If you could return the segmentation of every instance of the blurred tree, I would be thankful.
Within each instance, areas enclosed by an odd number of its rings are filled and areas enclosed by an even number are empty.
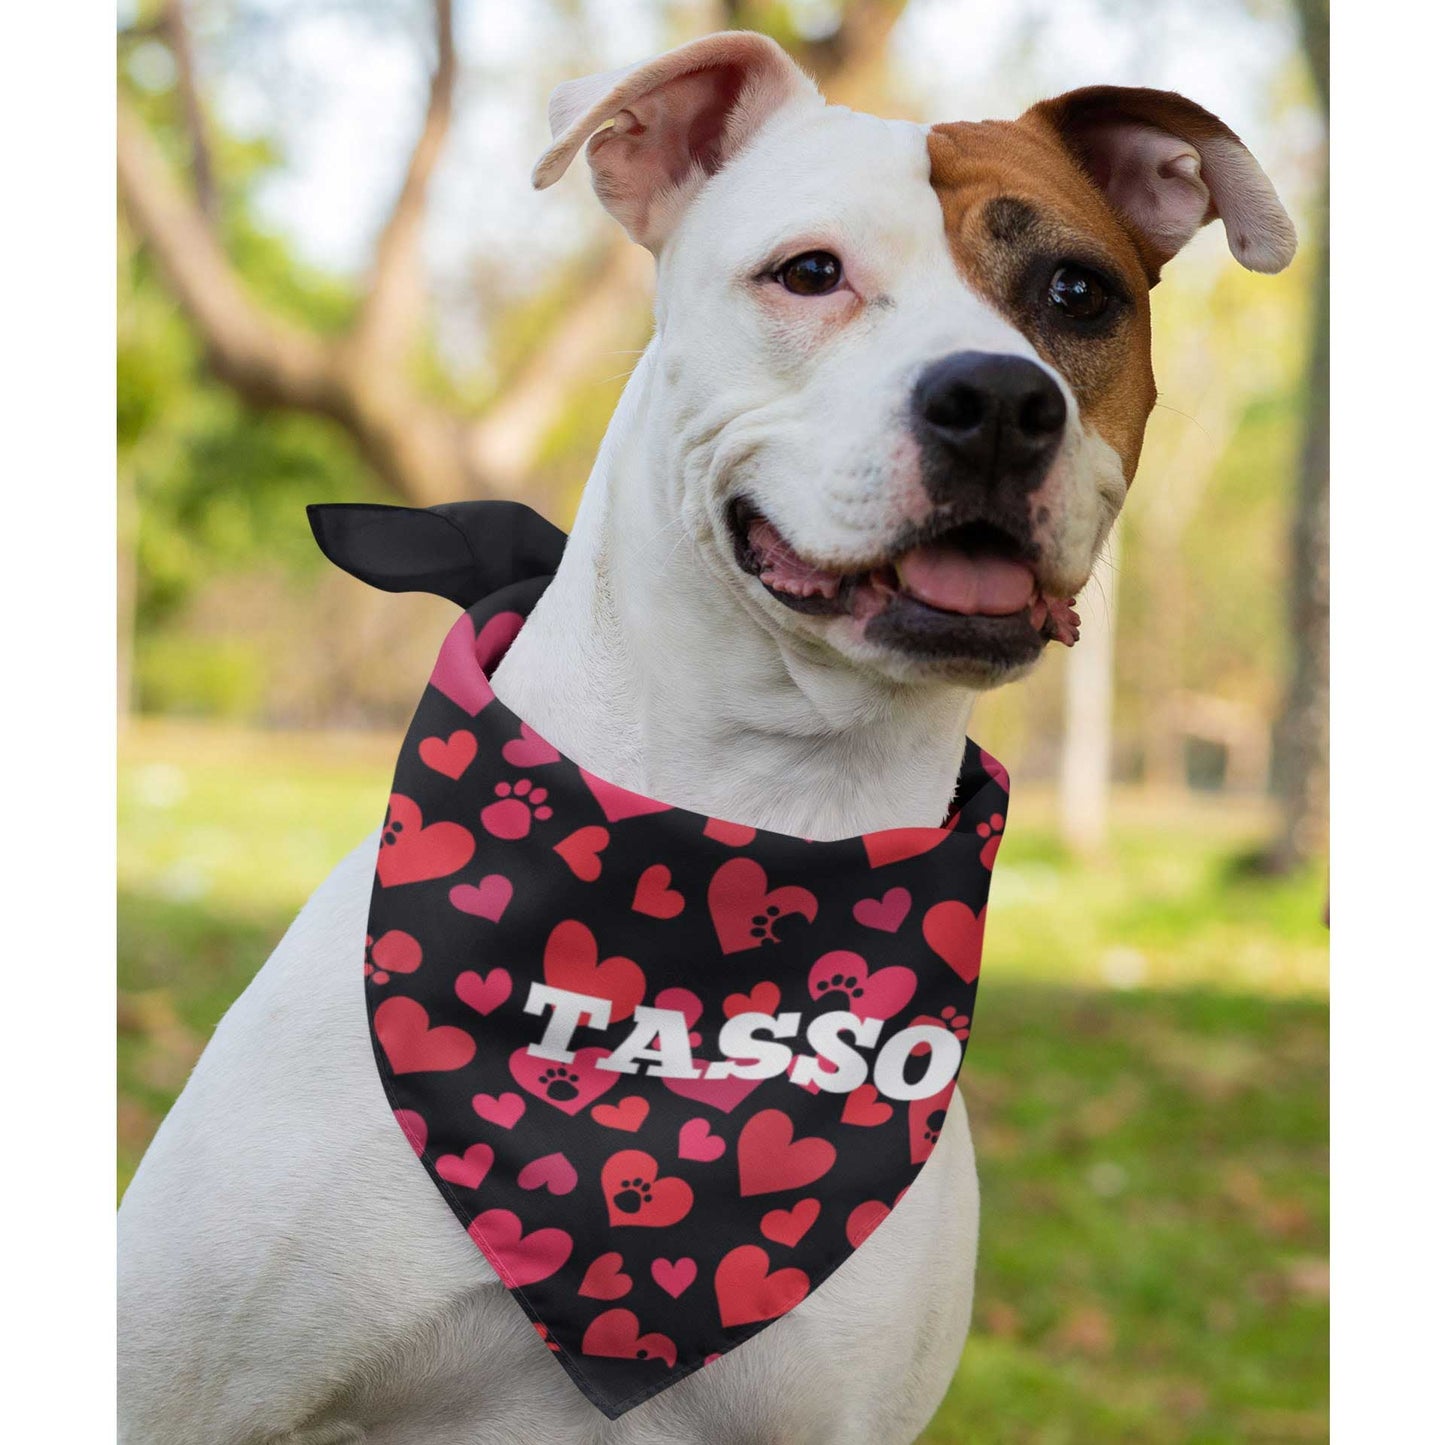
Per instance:
[[[1282,826],[1264,861],[1270,872],[1292,872],[1324,845],[1328,810],[1329,568],[1329,215],[1328,142],[1326,138],[1319,217],[1319,236],[1312,299],[1311,349],[1305,383],[1303,440],[1298,461],[1291,550],[1289,635],[1292,653],[1289,683],[1275,729],[1275,784],[1282,801]],[[1321,111],[1329,118],[1329,0],[1294,0],[1305,56]]]
[[[181,184],[155,131],[122,89],[118,119],[118,186],[127,217],[195,331],[213,373],[252,406],[298,411],[329,418],[346,432],[381,479],[405,499],[424,505],[458,497],[523,491],[553,421],[597,357],[629,333],[646,296],[650,273],[644,253],[617,236],[591,265],[578,268],[572,294],[481,415],[467,415],[451,396],[439,399],[418,381],[418,353],[425,346],[425,284],[421,246],[429,186],[450,129],[457,79],[452,0],[432,0],[434,55],[423,121],[389,216],[381,228],[353,318],[340,333],[323,336],[278,314],[255,296],[215,220],[215,183],[205,133],[205,109],[196,91],[181,0],[165,0],[145,30],[166,43],[174,56],[181,125],[189,137],[190,185]],[[903,0],[864,0],[837,7],[831,30],[798,35],[782,5],[723,5],[724,19],[752,22],[802,51],[819,77],[850,91],[851,72],[878,64],[883,41],[904,8]],[[558,497],[536,497],[543,510],[559,511]]]

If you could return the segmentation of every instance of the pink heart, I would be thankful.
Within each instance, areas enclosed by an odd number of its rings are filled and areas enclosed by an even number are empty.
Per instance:
[[[1006,794],[1010,789],[1010,782],[1008,772],[1000,762],[985,750],[980,749],[980,759],[983,767],[988,774]]]
[[[733,1109],[757,1088],[761,1080],[735,1077],[718,1079],[684,1079],[664,1078],[663,1082],[668,1089],[683,1097],[715,1107],[725,1113],[731,1113]],[[698,1062],[705,1067],[707,1060]]]
[[[500,920],[513,895],[513,886],[507,878],[498,873],[484,876],[477,885],[459,884],[452,887],[448,895],[452,906],[465,913],[495,922]]]
[[[508,971],[499,966],[494,968],[484,977],[475,971],[468,970],[457,977],[454,987],[457,998],[485,1017],[508,1000],[512,992],[513,982]]]
[[[595,776],[584,769],[578,769],[582,777],[609,822],[614,823],[631,818],[669,810],[671,805],[651,799],[618,786]]]
[[[463,1156],[445,1155],[436,1160],[435,1167],[438,1175],[449,1182],[468,1189],[475,1189],[482,1183],[494,1161],[493,1149],[485,1143],[477,1143],[468,1148]]]
[[[578,1179],[575,1169],[567,1158],[561,1153],[553,1153],[535,1160],[525,1166],[518,1174],[518,1183],[521,1188],[528,1191],[544,1188],[551,1194],[560,1196],[570,1193],[576,1186]]]
[[[493,1209],[478,1215],[469,1226],[468,1232],[510,1288],[522,1287],[549,1277],[562,1267],[572,1252],[573,1242],[567,1231],[548,1227],[524,1235],[522,1222],[516,1214],[504,1209]]]
[[[674,1298],[678,1298],[695,1282],[697,1275],[697,1264],[692,1258],[684,1257],[674,1261],[659,1258],[653,1261],[651,1268],[652,1277],[661,1288]]]
[[[917,977],[911,969],[897,964],[871,973],[867,963],[859,954],[838,949],[821,956],[809,972],[809,990],[816,1000],[828,1000],[830,1006],[847,1010],[861,1018],[889,1019],[902,1010],[912,998],[917,988]]]
[[[524,722],[521,726],[521,737],[506,743],[502,749],[503,758],[512,765],[522,769],[554,763],[559,760],[561,753]]]
[[[895,934],[910,911],[911,895],[906,888],[899,886],[888,889],[881,899],[862,899],[854,905],[853,914],[858,923],[864,926]]]
[[[509,1091],[497,1096],[485,1093],[479,1093],[473,1096],[472,1105],[475,1112],[484,1120],[504,1129],[510,1129],[518,1122],[525,1110],[525,1102],[520,1095]]]
[[[678,1153],[680,1158],[703,1162],[714,1162],[725,1152],[726,1144],[722,1138],[711,1133],[708,1121],[703,1118],[695,1118],[685,1123],[680,1127]]]
[[[695,1026],[703,1010],[703,1006],[699,997],[689,989],[678,987],[672,987],[659,992],[654,1001],[655,1007],[682,1013],[690,1030]]]
[[[601,1045],[578,1050],[570,1062],[562,1063],[533,1055],[523,1045],[511,1054],[509,1065],[513,1078],[530,1093],[570,1116],[575,1116],[611,1089],[624,1076],[597,1068],[598,1060],[609,1056],[610,1051]]]
[[[522,615],[512,612],[504,612],[491,617],[478,636],[469,616],[464,613],[452,627],[443,643],[430,679],[431,685],[471,716],[476,716],[495,696],[487,679],[487,670],[495,665],[520,630],[523,623]]]

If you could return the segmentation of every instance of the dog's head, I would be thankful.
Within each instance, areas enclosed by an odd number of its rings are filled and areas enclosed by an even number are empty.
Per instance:
[[[584,144],[601,202],[658,260],[657,329],[643,402],[663,453],[653,459],[668,478],[667,517],[697,544],[708,575],[738,593],[772,627],[810,636],[857,664],[905,682],[933,676],[989,687],[1021,674],[1053,636],[1072,641],[1071,599],[1085,584],[1132,481],[1155,392],[1150,359],[1149,297],[1162,265],[1207,221],[1222,218],[1234,256],[1251,270],[1279,271],[1294,254],[1294,231],[1271,185],[1241,141],[1216,117],[1174,93],[1106,87],[1079,90],[1035,106],[1015,121],[918,126],[829,107],[777,44],[753,33],[710,35],[644,64],[559,86],[549,108],[555,140],[533,174],[539,188],[555,182]]]

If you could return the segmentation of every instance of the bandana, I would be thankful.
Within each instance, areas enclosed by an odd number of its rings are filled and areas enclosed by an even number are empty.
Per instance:
[[[1007,808],[1007,774],[971,741],[944,824],[882,831],[837,841],[810,841],[708,817],[626,790],[578,766],[497,700],[487,680],[556,570],[566,537],[520,504],[486,502],[425,509],[348,506],[309,509],[319,545],[342,568],[386,590],[432,590],[468,609],[448,634],[401,750],[379,848],[363,970],[376,1062],[395,1116],[436,1187],[580,1390],[612,1419],[754,1336],[813,1292],[886,1219],[940,1136],[971,1025],[989,883]]]

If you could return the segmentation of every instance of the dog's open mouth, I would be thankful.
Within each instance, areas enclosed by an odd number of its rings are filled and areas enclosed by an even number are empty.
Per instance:
[[[1073,610],[1074,599],[1051,596],[1043,590],[1030,563],[1028,546],[1000,527],[984,521],[965,522],[912,542],[872,565],[856,570],[833,570],[806,561],[761,512],[743,500],[733,502],[729,516],[737,562],[777,600],[799,612],[821,616],[848,616],[863,625],[870,639],[905,650],[932,656],[969,656],[1006,670],[1030,661],[1050,639],[1072,646],[1079,636],[1079,617]]]

